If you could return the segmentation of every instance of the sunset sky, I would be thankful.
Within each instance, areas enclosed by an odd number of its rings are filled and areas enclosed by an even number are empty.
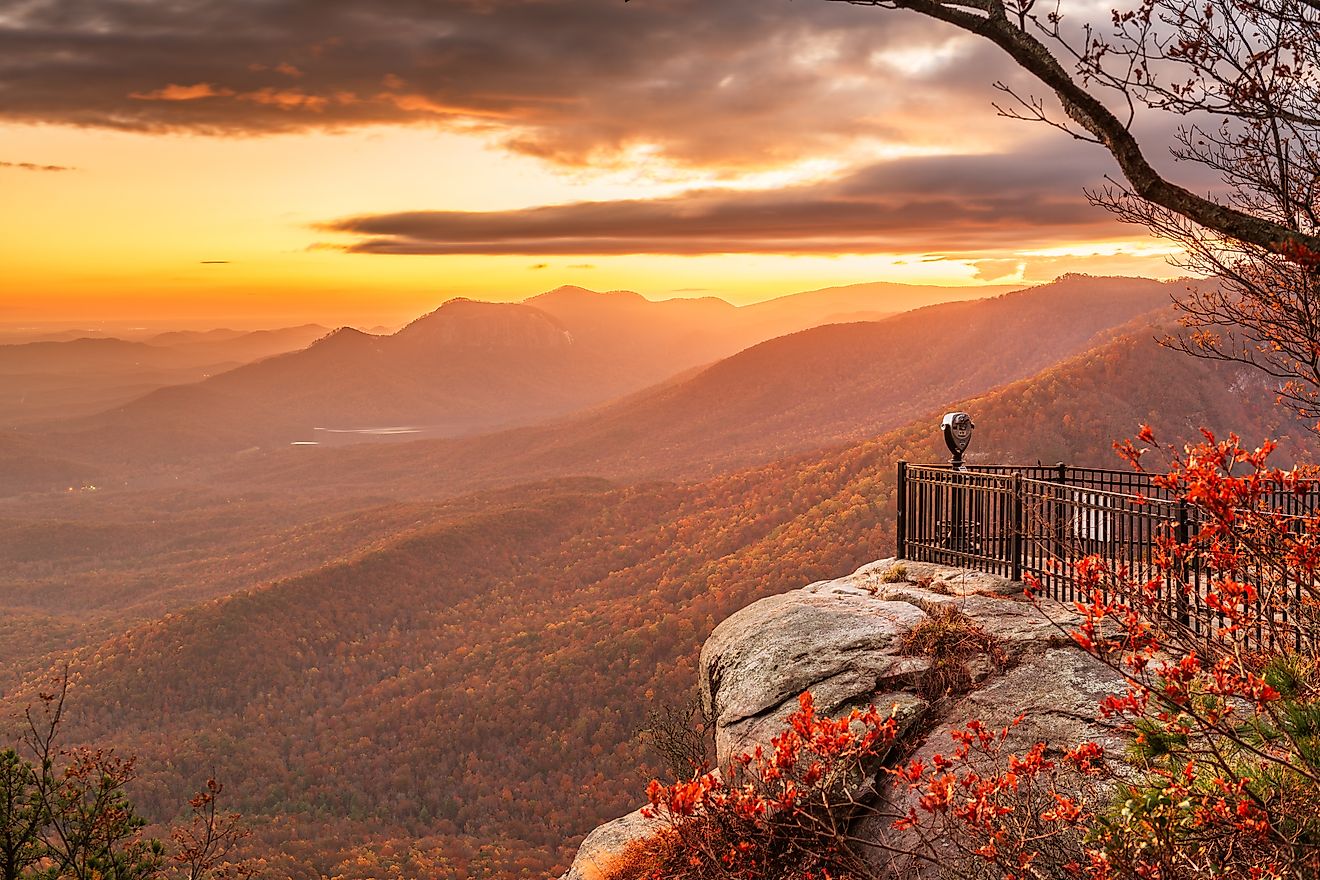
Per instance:
[[[1066,271],[1169,276],[1163,244],[1089,206],[1081,193],[1111,170],[1104,152],[1041,126],[995,118],[993,80],[1020,81],[994,48],[912,16],[813,0],[135,0],[8,0],[0,15],[0,323],[134,321],[268,324],[297,320],[370,323],[401,321],[455,295],[515,300],[561,284],[635,289],[652,298],[717,294],[739,303],[813,287],[877,280],[943,284],[1045,280]]]

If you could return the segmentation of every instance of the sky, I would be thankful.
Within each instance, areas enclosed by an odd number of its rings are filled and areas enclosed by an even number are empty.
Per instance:
[[[951,285],[1042,281],[1068,271],[1172,277],[1166,245],[1088,205],[1082,191],[1114,171],[1104,151],[1041,126],[997,117],[995,80],[1025,87],[1016,69],[990,45],[907,13],[808,0],[5,0],[0,18],[0,325],[111,321],[268,325],[301,320],[368,325],[406,320],[453,296],[513,301],[562,284],[638,291],[649,297],[720,295],[738,304],[816,287],[878,280]]]

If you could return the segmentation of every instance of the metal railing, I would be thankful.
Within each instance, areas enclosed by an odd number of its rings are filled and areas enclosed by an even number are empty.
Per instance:
[[[945,465],[916,465],[898,462],[896,539],[899,558],[972,568],[1020,581],[1029,572],[1047,597],[1067,604],[1081,598],[1074,564],[1088,556],[1099,556],[1138,583],[1156,582],[1163,612],[1197,635],[1209,636],[1224,626],[1224,619],[1204,603],[1215,574],[1192,560],[1172,580],[1156,563],[1161,535],[1185,544],[1196,525],[1196,512],[1142,473],[1062,465],[987,465],[957,470]],[[1291,623],[1311,582],[1302,582],[1281,564],[1282,553],[1248,555],[1241,570],[1228,573],[1261,585],[1255,631],[1241,635],[1259,647],[1279,647],[1281,637],[1294,644],[1315,636]],[[1304,517],[1320,509],[1320,495],[1280,495],[1277,507],[1301,526]]]

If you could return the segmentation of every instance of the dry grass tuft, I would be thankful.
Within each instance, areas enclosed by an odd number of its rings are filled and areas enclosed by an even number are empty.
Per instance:
[[[890,584],[904,582],[908,581],[908,570],[904,564],[899,563],[889,567],[881,574],[879,579],[881,583]]]
[[[967,661],[982,657],[989,658],[999,670],[1006,665],[1006,657],[1001,640],[989,633],[955,606],[947,604],[930,609],[925,620],[904,635],[898,647],[903,655],[926,657],[931,663],[918,686],[920,695],[931,700],[960,695],[971,689],[974,680]]]

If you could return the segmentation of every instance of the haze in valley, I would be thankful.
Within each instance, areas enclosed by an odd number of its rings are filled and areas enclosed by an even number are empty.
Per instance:
[[[254,833],[237,850],[271,877],[369,879],[399,876],[501,880],[560,875],[588,830],[637,806],[656,762],[636,736],[651,711],[691,696],[698,650],[716,623],[754,600],[893,554],[895,463],[947,459],[936,426],[946,410],[975,415],[971,461],[1121,466],[1111,446],[1149,422],[1175,443],[1204,427],[1278,439],[1285,461],[1313,453],[1314,437],[1274,401],[1267,378],[1240,366],[1191,358],[1156,341],[1180,329],[1171,300],[1208,279],[1184,277],[1171,247],[1091,206],[1083,194],[1113,170],[1104,152],[995,115],[990,81],[1020,82],[1010,61],[924,21],[884,19],[850,4],[699,0],[262,3],[48,0],[0,9],[0,734],[20,737],[23,713],[67,670],[66,739],[137,756],[132,802],[159,830],[213,774]]]

